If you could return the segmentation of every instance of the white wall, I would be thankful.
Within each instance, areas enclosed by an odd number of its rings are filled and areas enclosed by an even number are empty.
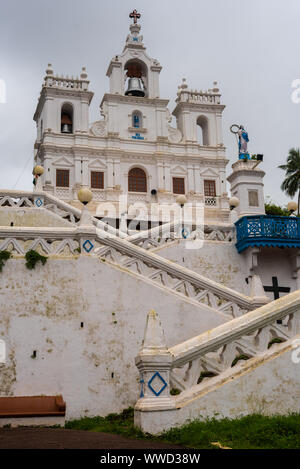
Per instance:
[[[156,253],[161,256],[175,262],[204,276],[244,294],[249,295],[249,287],[245,280],[248,275],[245,260],[237,251],[234,243],[215,241],[204,241],[202,249],[185,249],[185,241],[181,240],[176,244],[161,249]]]
[[[111,412],[118,412],[136,402],[139,390],[139,376],[134,362],[143,338],[147,312],[152,308],[157,309],[165,326],[167,345],[171,346],[224,322],[226,318],[221,314],[212,312],[204,305],[197,306],[192,302],[174,294],[167,293],[163,287],[156,287],[152,283],[138,279],[134,274],[130,274],[97,259],[82,255],[74,259],[48,259],[45,266],[38,265],[34,271],[26,270],[24,258],[8,260],[0,274],[0,337],[6,341],[7,351],[7,362],[0,372],[0,395],[41,395],[62,394],[67,404],[67,419],[88,415],[106,415]],[[31,358],[35,349],[37,358]]]

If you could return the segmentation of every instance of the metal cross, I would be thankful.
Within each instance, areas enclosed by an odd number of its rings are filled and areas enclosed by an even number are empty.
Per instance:
[[[278,281],[277,277],[272,277],[272,286],[263,286],[265,291],[268,292],[273,292],[274,298],[274,300],[279,299],[279,293],[281,292],[288,293],[290,292],[290,288],[288,287],[281,287],[278,285]]]
[[[132,18],[133,18],[134,25],[135,24],[137,23],[137,18],[138,20],[141,16],[141,14],[136,12],[138,11],[135,8],[132,13],[129,14],[129,17]]]

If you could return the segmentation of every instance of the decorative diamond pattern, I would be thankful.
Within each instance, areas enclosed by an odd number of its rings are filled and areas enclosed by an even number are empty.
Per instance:
[[[167,386],[167,384],[166,382],[160,374],[159,372],[156,372],[148,382],[148,386],[151,391],[158,397],[163,391]],[[156,388],[156,389],[153,387],[154,385]]]
[[[83,247],[88,254],[91,250],[92,250],[94,246],[92,242],[88,240],[87,240],[83,243]]]
[[[37,199],[36,199],[35,203],[37,207],[41,207],[43,205],[43,201],[39,198]]]

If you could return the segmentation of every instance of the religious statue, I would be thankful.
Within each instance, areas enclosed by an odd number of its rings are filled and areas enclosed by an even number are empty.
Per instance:
[[[240,125],[235,124],[231,125],[230,130],[236,136],[238,147],[239,159],[250,159],[250,156],[247,149],[247,145],[249,141],[248,134],[243,125]]]
[[[247,133],[242,125],[240,125],[237,133],[238,135],[239,143],[238,141],[239,149],[239,154],[247,154],[247,143],[249,142],[248,133]]]

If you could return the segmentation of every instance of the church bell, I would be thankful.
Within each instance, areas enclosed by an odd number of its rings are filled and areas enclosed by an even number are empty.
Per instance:
[[[62,114],[61,121],[61,133],[72,133],[72,121],[69,115],[65,114]]]
[[[63,124],[62,127],[61,132],[64,133],[72,133],[72,126],[69,124]]]
[[[132,77],[128,79],[128,88],[126,92],[125,93],[126,96],[133,96],[144,97],[145,95],[145,91],[144,93],[142,82],[140,78],[134,77]]]

